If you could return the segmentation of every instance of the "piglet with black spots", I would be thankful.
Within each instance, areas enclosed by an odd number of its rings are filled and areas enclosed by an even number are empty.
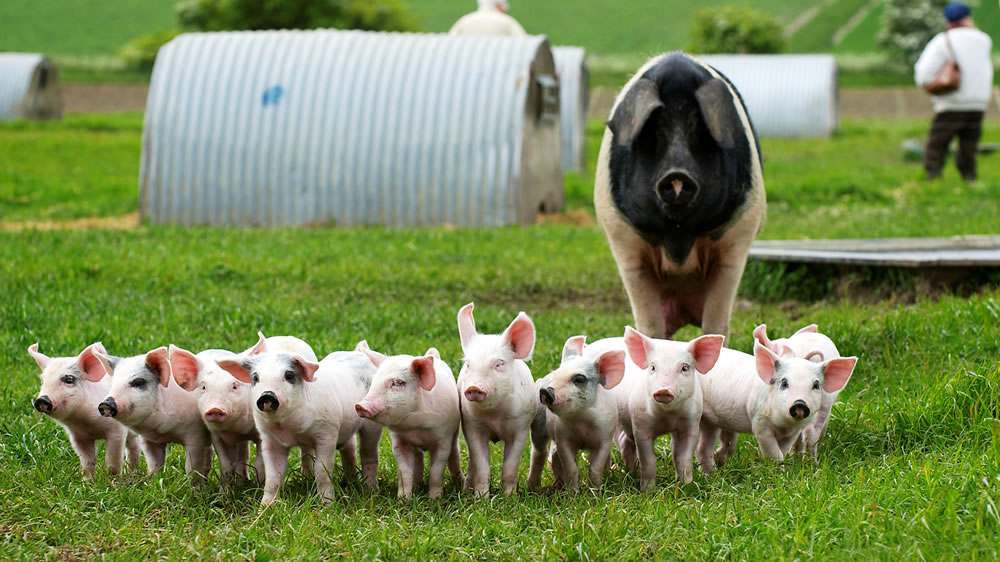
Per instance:
[[[104,347],[98,342],[89,346],[75,357],[49,357],[39,352],[37,343],[28,348],[28,352],[41,369],[41,388],[33,404],[36,410],[50,417],[66,430],[73,448],[79,457],[84,478],[89,479],[94,476],[96,465],[96,441],[105,440],[105,467],[109,474],[118,474],[122,469],[123,452],[127,450],[127,463],[134,469],[140,457],[138,439],[126,427],[113,420],[101,416],[97,410],[97,404],[107,395],[112,383],[104,366],[96,356],[95,352],[105,353]]]

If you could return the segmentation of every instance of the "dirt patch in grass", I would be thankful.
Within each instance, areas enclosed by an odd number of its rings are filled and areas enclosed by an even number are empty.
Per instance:
[[[7,231],[36,230],[44,231],[57,230],[111,229],[116,230],[133,229],[139,226],[140,220],[138,212],[115,217],[91,217],[79,219],[67,220],[19,221],[0,222],[0,230]]]
[[[619,287],[606,290],[587,290],[572,288],[562,288],[540,287],[536,285],[526,285],[517,289],[475,295],[475,301],[490,302],[492,305],[533,311],[574,310],[630,313],[630,306],[623,288]]]
[[[581,227],[589,227],[595,225],[595,219],[588,211],[579,209],[562,213],[557,213],[547,214],[539,213],[536,218],[536,224],[570,224]]]

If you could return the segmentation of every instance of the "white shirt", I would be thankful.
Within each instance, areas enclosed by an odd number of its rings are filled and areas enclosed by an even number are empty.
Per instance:
[[[961,74],[960,89],[950,93],[932,97],[934,112],[951,111],[984,111],[990,101],[993,77],[993,69],[991,57],[992,40],[988,35],[973,27],[957,27],[947,31]],[[922,86],[932,81],[935,76],[953,56],[948,48],[944,33],[938,33],[927,45],[915,65],[914,74],[917,85]]]
[[[494,6],[483,6],[477,11],[462,17],[455,23],[449,32],[450,35],[476,35],[499,36],[525,36],[526,32],[514,18],[500,11]]]

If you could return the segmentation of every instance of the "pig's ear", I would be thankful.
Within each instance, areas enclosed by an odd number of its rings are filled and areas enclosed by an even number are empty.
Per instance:
[[[776,371],[779,357],[773,352],[758,341],[754,346],[754,353],[757,376],[766,384],[771,384]]]
[[[606,124],[614,136],[619,146],[626,147],[631,146],[642,130],[650,116],[655,110],[665,106],[659,96],[659,88],[654,81],[643,78],[637,81],[626,93],[617,106],[611,118]]]
[[[825,362],[822,366],[824,375],[823,390],[828,393],[839,392],[847,383],[852,374],[857,361],[857,357],[848,357],[844,358],[836,358]]]
[[[772,341],[768,337],[766,332],[767,328],[766,324],[761,324],[756,327],[753,332],[753,338],[758,341],[766,347],[773,348]]]
[[[315,379],[315,373],[319,368],[319,364],[308,360],[298,355],[294,355],[292,360],[297,363],[303,374],[303,379],[307,382],[313,382]]]
[[[474,303],[470,302],[459,310],[457,317],[458,326],[461,344],[464,351],[473,337],[477,334],[473,315]]]
[[[47,356],[38,352],[38,343],[32,344],[34,345],[29,346],[27,350],[29,355],[33,358],[38,365],[40,369],[44,370],[51,359]]]
[[[436,348],[432,347],[427,350],[426,354],[425,355],[433,357],[436,359],[440,359],[441,358],[440,353]]]
[[[242,359],[221,359],[216,361],[217,365],[230,374],[236,379],[242,382],[249,384],[251,383],[251,376],[249,372],[250,362]]]
[[[628,355],[632,362],[641,369],[645,370],[648,366],[647,354],[652,350],[652,341],[645,335],[628,325],[625,329],[624,340],[628,351]]]
[[[106,352],[103,346],[100,342],[96,342],[83,350],[77,357],[77,367],[83,373],[86,380],[93,382],[99,381],[110,373],[110,369],[106,367],[97,354]]]
[[[805,333],[818,333],[818,324],[811,324],[805,327],[804,327],[797,331],[794,335],[797,335]]]
[[[258,331],[258,342],[253,346],[244,351],[242,355],[250,356],[253,355],[258,355],[267,352],[267,347],[266,338],[261,331]]]
[[[156,375],[158,375],[161,386],[168,387],[171,374],[170,363],[168,359],[168,349],[165,347],[161,347],[147,353],[145,357],[145,363],[147,368]]]
[[[120,360],[120,358],[108,354],[102,351],[98,351],[95,349],[92,354],[100,362],[100,369],[88,366],[84,373],[86,379],[92,382],[97,382],[106,375],[113,375],[115,367]],[[86,365],[92,365],[90,362]]]
[[[735,100],[726,82],[721,79],[712,78],[695,91],[695,96],[705,122],[712,137],[720,147],[728,149],[735,147],[735,135],[741,133],[744,129],[735,104]]]
[[[586,337],[585,335],[577,335],[569,338],[565,343],[562,352],[562,357],[561,359],[563,362],[570,358],[582,355],[585,343]]]
[[[604,353],[594,362],[600,376],[600,384],[609,390],[612,389],[620,383],[624,375],[625,369],[625,352],[621,350],[612,350]]]
[[[535,342],[535,328],[532,321],[524,312],[520,312],[504,332],[502,336],[504,342],[512,348],[516,359],[526,360],[530,359]]]
[[[709,372],[715,365],[720,355],[725,338],[721,335],[710,334],[699,337],[689,343],[688,350],[694,358],[694,364],[696,371],[704,374]]]
[[[412,360],[410,367],[413,374],[417,377],[418,383],[424,390],[429,391],[433,389],[436,383],[436,374],[434,364],[434,357],[430,356],[424,356]]]
[[[170,369],[173,377],[180,387],[186,391],[193,391],[197,386],[198,374],[201,368],[200,360],[192,353],[188,351],[170,344],[169,347],[169,353]]]
[[[371,350],[368,345],[366,340],[361,340],[354,350],[365,354],[374,365],[376,368],[380,366],[382,362],[386,359],[386,356],[378,352]]]

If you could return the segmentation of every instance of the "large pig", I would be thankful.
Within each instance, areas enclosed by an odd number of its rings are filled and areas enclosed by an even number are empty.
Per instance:
[[[345,475],[353,477],[357,470],[357,443],[355,435],[360,433],[363,481],[369,489],[375,488],[377,475],[377,450],[381,427],[364,423],[355,413],[353,405],[369,388],[375,369],[359,348],[368,346],[363,341],[355,351],[331,353],[318,363],[297,353],[268,350],[236,358],[217,360],[218,365],[238,380],[252,385],[250,396],[256,428],[259,432],[266,474],[262,504],[274,503],[286,470],[289,451],[294,446],[304,447],[315,452],[312,470],[320,497],[328,505],[333,499],[331,475],[334,468],[336,454],[339,449]],[[303,466],[309,465],[303,456]]]
[[[525,362],[531,355],[535,341],[535,328],[529,317],[521,312],[501,335],[483,335],[477,333],[473,313],[473,302],[459,310],[457,319],[464,361],[458,380],[462,426],[469,453],[469,462],[466,487],[474,490],[477,496],[487,496],[489,492],[490,460],[490,443],[500,441],[504,443],[502,478],[505,494],[510,495],[516,490],[521,456],[529,438],[531,424],[536,414],[537,394],[531,372]]]
[[[372,364],[378,368],[368,394],[355,405],[358,415],[388,428],[398,472],[398,497],[409,499],[412,495],[414,486],[423,480],[424,451],[429,452],[429,496],[436,499],[442,495],[445,466],[457,480],[462,480],[458,443],[460,416],[458,388],[451,370],[441,359],[437,350],[431,347],[423,357],[404,355],[388,357],[370,350],[364,350]]]
[[[133,469],[137,465],[140,453],[136,436],[116,421],[102,417],[96,409],[96,405],[107,395],[111,382],[103,365],[94,353],[106,351],[100,342],[87,346],[77,357],[49,357],[39,352],[37,342],[28,348],[28,353],[36,362],[41,370],[41,389],[33,404],[36,410],[49,416],[66,430],[73,448],[79,457],[84,478],[89,480],[94,475],[96,463],[96,441],[105,439],[105,466],[109,474],[117,474],[121,471],[123,452],[127,450],[127,462]]]
[[[766,331],[766,325],[762,324],[755,329],[754,338],[779,355],[791,354],[814,362],[821,363],[827,360],[840,357],[840,353],[832,340],[824,334],[818,332],[818,326],[814,324],[804,327],[788,338],[783,338],[773,341],[769,340]],[[824,392],[821,403],[814,420],[803,429],[794,446],[795,452],[808,453],[815,457],[817,456],[819,442],[825,435],[832,407],[837,400],[839,392]]]
[[[764,458],[782,460],[805,426],[812,422],[821,403],[823,392],[837,392],[846,385],[857,361],[856,357],[836,358],[818,363],[795,357],[780,357],[759,342],[755,342],[753,356],[725,348],[712,370],[701,378],[703,397],[703,410],[697,457],[706,475],[713,472],[716,464],[722,465],[735,448],[735,439],[724,443],[716,454],[715,447],[721,432],[754,434]]]
[[[213,447],[218,457],[222,479],[226,482],[235,474],[248,479],[249,451],[249,441],[256,442],[259,462],[254,463],[257,481],[264,481],[266,473],[260,447],[260,438],[254,422],[250,399],[251,385],[235,379],[215,362],[220,359],[235,359],[238,355],[224,350],[205,350],[197,354],[171,345],[169,354],[172,374],[180,387],[196,394],[202,418],[211,433]],[[256,355],[270,350],[298,353],[310,361],[316,361],[316,357],[310,346],[300,339],[288,336],[266,338],[259,331],[257,344],[243,352],[240,356]],[[311,461],[311,452],[303,458]]]
[[[763,223],[766,204],[757,137],[739,93],[725,77],[710,66],[681,53],[670,53],[653,58],[629,81],[617,99],[599,153],[595,183],[595,211],[616,262],[630,302],[637,329],[650,337],[670,339],[678,329],[689,323],[702,326],[704,333],[728,336],[730,317],[750,246]]]
[[[209,472],[212,457],[211,436],[200,415],[196,396],[185,391],[172,380],[167,347],[161,347],[142,355],[122,359],[99,352],[94,354],[112,375],[111,386],[107,396],[97,407],[102,416],[113,418],[139,435],[149,474],[153,474],[163,466],[168,443],[181,443],[185,449],[185,471],[203,476]]]
[[[611,446],[618,424],[619,404],[623,402],[624,388],[614,392],[625,376],[625,351],[619,348],[622,339],[600,340],[584,349],[582,336],[576,336],[565,344],[561,366],[537,382],[540,402],[549,410],[546,414],[546,434],[555,444],[555,453],[552,457],[552,470],[556,487],[563,485],[574,491],[579,488],[579,469],[577,463],[577,453],[581,450],[589,450],[589,482],[594,487],[599,487],[609,463]],[[533,449],[530,482],[533,486],[540,476],[539,462],[544,462],[544,455],[536,455]],[[533,435],[533,448],[543,452],[547,448],[547,443],[535,441]]]
[[[627,464],[637,449],[642,491],[653,489],[656,474],[655,438],[669,432],[672,458],[678,480],[689,484],[693,478],[693,460],[697,444],[703,407],[700,374],[709,372],[714,366],[720,354],[724,338],[719,335],[705,335],[689,342],[676,342],[650,338],[627,326],[624,338],[628,351],[627,371],[638,371],[630,376],[631,388],[626,408],[620,412],[619,422],[625,437],[620,447]]]

